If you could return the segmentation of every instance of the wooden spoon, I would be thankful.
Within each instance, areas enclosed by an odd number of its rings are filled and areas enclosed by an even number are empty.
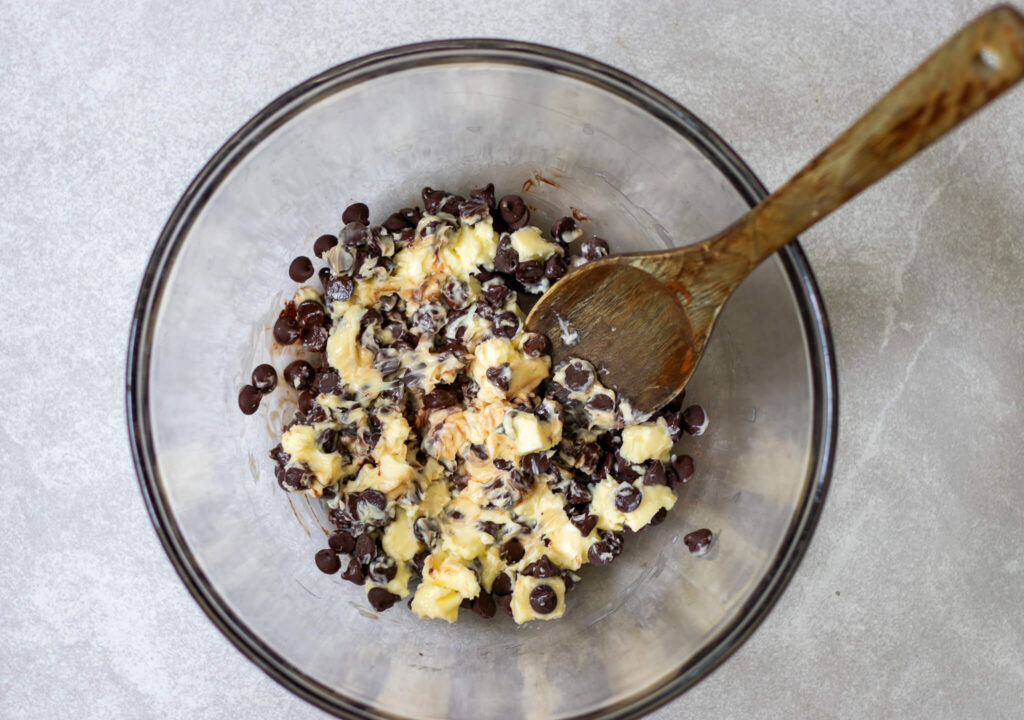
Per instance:
[[[1024,75],[1024,19],[1014,8],[1004,5],[992,8],[971,22],[900,82],[851,127],[803,169],[734,224],[700,243],[670,250],[621,255],[597,260],[570,272],[539,299],[527,318],[526,329],[549,336],[553,364],[571,356],[583,357],[602,369],[601,380],[630,401],[635,409],[651,412],[678,395],[693,373],[722,307],[735,288],[756,266],[796,236],[891,171],[1014,84]],[[578,344],[568,345],[562,335],[566,325],[578,334]]]

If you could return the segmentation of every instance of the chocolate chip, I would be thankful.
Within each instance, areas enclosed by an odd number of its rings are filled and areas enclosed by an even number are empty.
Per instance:
[[[438,211],[458,216],[459,212],[459,206],[466,200],[462,196],[449,194],[441,205]]]
[[[442,387],[438,387],[423,397],[423,405],[425,409],[430,410],[445,408],[457,405],[459,401],[456,393],[449,389]]]
[[[413,535],[427,546],[432,547],[438,540],[440,533],[440,526],[434,518],[424,516],[415,519],[412,525]]]
[[[520,262],[515,270],[515,276],[517,280],[525,285],[531,285],[540,281],[545,276],[545,265],[538,260],[529,260],[524,262]]]
[[[345,224],[356,222],[366,225],[369,221],[369,208],[363,203],[357,202],[346,207],[342,214],[342,222]]]
[[[397,571],[397,564],[395,560],[389,556],[385,555],[381,555],[373,560],[370,564],[368,571],[368,577],[374,582],[383,585],[385,585],[395,578]]]
[[[367,596],[369,602],[375,611],[382,612],[392,607],[400,598],[399,596],[390,592],[382,587],[374,587],[368,591]]]
[[[341,566],[341,577],[346,580],[358,585],[363,585],[365,580],[364,574],[360,563],[356,558],[348,554],[343,554],[338,556]]]
[[[253,371],[251,377],[252,385],[260,394],[266,394],[274,390],[277,384],[277,374],[272,365],[266,364],[259,364]]]
[[[293,491],[298,491],[307,489],[310,485],[311,475],[302,468],[296,467],[283,470],[283,475],[275,474],[280,485],[283,489]]]
[[[604,540],[598,540],[589,547],[587,553],[587,558],[589,563],[596,566],[601,566],[609,564],[614,560],[615,556],[608,542]]]
[[[486,378],[490,381],[492,385],[503,391],[508,391],[510,386],[511,373],[509,363],[502,363],[499,366],[488,368],[485,373]]]
[[[546,260],[543,271],[545,276],[553,280],[557,280],[565,275],[567,271],[567,266],[562,256],[556,253]]]
[[[563,243],[568,242],[563,239],[563,235],[573,232],[580,228],[574,218],[570,216],[566,216],[559,219],[552,227],[550,231],[551,236],[558,241]]]
[[[321,452],[328,454],[335,452],[337,448],[337,431],[327,428],[318,433],[316,437],[316,442]]]
[[[413,323],[426,333],[433,334],[445,323],[447,312],[442,304],[435,302],[428,302],[422,304],[416,311],[412,319]]]
[[[320,550],[315,554],[315,562],[318,568],[325,574],[333,574],[339,571],[341,564],[337,555],[333,549],[328,548]]]
[[[328,334],[325,328],[321,326],[310,326],[303,329],[301,335],[303,347],[310,352],[319,353],[325,351],[328,339]]]
[[[386,507],[387,499],[383,492],[372,488],[365,490],[359,495],[359,502],[362,502],[372,506],[379,510],[383,511]]]
[[[641,491],[632,485],[624,483],[616,490],[615,499],[615,505],[617,509],[624,513],[634,512],[640,506],[643,496]]]
[[[513,470],[510,474],[510,478],[509,478],[511,486],[522,494],[526,494],[532,490],[534,480],[533,476],[528,475],[517,470]]]
[[[384,222],[383,225],[386,229],[392,232],[399,232],[404,228],[409,227],[410,223],[401,214],[396,212],[391,214]]]
[[[672,458],[671,464],[677,481],[681,482],[685,482],[693,475],[695,467],[693,458],[688,455],[680,455]]]
[[[351,533],[344,530],[336,530],[328,539],[328,543],[331,548],[338,552],[349,553],[355,548],[355,541]]]
[[[499,573],[493,581],[491,591],[492,595],[508,595],[512,593],[513,587],[512,579],[507,573]]]
[[[518,539],[514,538],[502,544],[499,550],[499,555],[502,561],[509,565],[515,564],[523,558],[525,551],[521,542]]]
[[[521,197],[514,195],[506,195],[499,201],[498,208],[501,217],[511,230],[517,230],[527,225],[530,217],[529,211]]]
[[[683,411],[682,419],[683,421],[683,428],[688,433],[692,435],[699,435],[703,433],[707,418],[704,409],[698,405],[691,405]]]
[[[601,447],[595,443],[587,443],[578,449],[575,459],[577,468],[586,475],[593,476],[602,461],[605,454]]]
[[[406,221],[409,225],[415,227],[423,217],[418,207],[407,207],[405,208],[401,208],[398,212]]]
[[[470,198],[481,200],[491,209],[495,208],[495,191],[493,183],[490,183],[483,188],[470,190]]]
[[[361,565],[366,565],[370,563],[376,553],[376,545],[371,535],[364,533],[356,538],[355,546],[353,556]]]
[[[617,534],[608,532],[610,533],[604,533],[603,538],[609,545],[614,555],[617,556],[621,553],[623,546],[622,538]]]
[[[632,464],[617,452],[614,456],[614,469],[613,474],[619,479],[627,482],[631,482],[639,477],[639,473],[633,469]]]
[[[325,298],[328,302],[343,301],[348,300],[351,296],[354,290],[354,283],[352,279],[345,275],[333,275],[327,283],[325,287]]]
[[[322,369],[316,380],[316,389],[323,394],[336,394],[340,389],[340,376],[337,371],[330,369],[324,370]]]
[[[326,315],[323,306],[318,302],[314,300],[308,300],[299,304],[296,310],[296,320],[301,327],[322,326],[326,320]]]
[[[664,466],[660,461],[654,460],[645,473],[643,483],[646,486],[667,485],[668,481]]]
[[[298,400],[298,407],[301,412],[307,414],[313,410],[316,404],[316,393],[308,390],[301,393]]]
[[[429,550],[424,550],[416,553],[410,562],[414,571],[418,575],[422,575],[425,561],[430,554]]]
[[[608,243],[602,239],[597,237],[593,237],[583,242],[580,247],[581,253],[586,260],[591,261],[602,258],[608,255],[609,251]]]
[[[566,503],[574,505],[588,503],[592,500],[592,494],[587,490],[585,486],[575,480],[571,480],[566,485],[564,495],[565,495]]]
[[[464,282],[453,276],[449,276],[442,285],[441,292],[442,297],[447,305],[454,310],[462,308],[468,303],[468,285]]]
[[[460,203],[458,207],[458,213],[461,218],[471,224],[475,223],[490,213],[487,203],[483,199],[470,197],[470,198]]]
[[[477,458],[481,460],[487,460],[489,457],[485,446],[481,444],[471,444],[470,449]]]
[[[276,341],[283,345],[291,345],[299,336],[301,331],[295,319],[289,316],[281,316],[275,323],[273,330],[273,335]]]
[[[522,467],[528,473],[535,476],[546,473],[550,470],[551,465],[550,460],[546,454],[537,452],[526,454],[522,459]]]
[[[684,543],[692,554],[701,555],[705,553],[712,542],[713,536],[712,532],[708,528],[703,528],[687,534],[683,539]]]
[[[649,523],[650,526],[655,526],[660,524],[666,519],[667,515],[667,508],[662,507],[653,515]]]
[[[531,334],[523,343],[523,350],[528,356],[536,358],[550,353],[550,342],[547,337],[541,334]]]
[[[588,407],[601,411],[611,411],[614,407],[614,399],[610,396],[602,393],[600,394],[595,394],[587,404]]]
[[[520,322],[516,315],[510,311],[502,311],[495,314],[492,320],[492,331],[496,336],[510,339],[514,337],[518,331]]]
[[[424,187],[421,192],[421,195],[424,207],[429,214],[436,214],[440,208],[447,195],[446,191],[440,190],[435,190],[429,187]]]
[[[313,367],[307,362],[303,360],[295,360],[285,367],[283,374],[284,379],[286,383],[297,390],[304,390],[310,386],[315,374]]]
[[[289,275],[292,280],[299,283],[304,282],[310,278],[314,273],[314,268],[312,263],[308,257],[300,256],[294,259],[290,265],[289,270]]]
[[[365,224],[357,222],[345,224],[339,236],[339,240],[342,246],[348,249],[351,253],[367,244],[371,236],[369,231]]]
[[[560,572],[558,567],[549,559],[547,555],[544,555],[536,561],[527,565],[520,573],[540,578],[546,578],[557,577]]]
[[[514,274],[518,265],[518,253],[513,249],[500,249],[496,252],[493,263],[497,271],[509,274]]]
[[[338,244],[338,239],[336,236],[329,234],[325,234],[318,237],[315,241],[313,246],[314,254],[319,258],[323,258],[327,252]]]
[[[586,392],[593,386],[595,379],[595,374],[585,361],[579,360],[574,360],[569,363],[565,370],[565,384],[571,390],[578,392]]]
[[[513,463],[509,460],[502,458],[497,458],[494,460],[494,464],[499,470],[506,471],[511,471],[514,467]]]
[[[251,385],[244,385],[239,393],[238,400],[239,409],[245,414],[248,415],[254,414],[259,407],[262,395],[256,388]]]
[[[583,537],[587,537],[597,524],[598,519],[596,515],[584,513],[570,516],[570,521],[579,531]]]
[[[495,307],[503,306],[507,299],[510,293],[509,288],[500,282],[496,282],[487,285],[482,292],[483,301]]]
[[[481,591],[477,597],[472,602],[472,609],[476,614],[485,619],[490,619],[496,614],[496,605],[494,599],[486,591]]]
[[[537,613],[544,614],[549,614],[554,611],[557,606],[557,593],[549,585],[543,584],[535,587],[530,593],[529,597],[530,605]]]
[[[284,467],[290,459],[290,455],[284,451],[282,446],[280,443],[269,452],[270,457],[274,460],[277,465]]]

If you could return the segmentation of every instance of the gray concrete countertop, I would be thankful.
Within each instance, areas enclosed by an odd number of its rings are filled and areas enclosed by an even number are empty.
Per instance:
[[[333,64],[389,45],[454,35],[497,35],[565,46],[634,73],[688,106],[730,142],[770,188],[783,181],[927,52],[985,5],[973,0],[941,2],[840,0],[792,3],[384,2],[39,2],[3,4],[0,13],[0,348],[5,410],[0,416],[0,559],[0,716],[7,718],[326,718],[273,682],[226,642],[185,591],[156,539],[135,484],[122,410],[126,337],[138,284],[157,234],[190,179],[227,137],[278,93]],[[808,555],[778,605],[751,639],[713,675],[654,718],[828,717],[1019,718],[1024,702],[1024,360],[1024,86],[803,237],[833,323],[841,380],[841,436],[831,493]]]

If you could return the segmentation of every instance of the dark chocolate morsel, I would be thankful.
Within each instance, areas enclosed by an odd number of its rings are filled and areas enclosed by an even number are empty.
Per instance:
[[[367,594],[368,600],[372,607],[378,612],[382,612],[392,607],[400,598],[399,596],[390,592],[382,587],[373,587]]]
[[[255,413],[259,406],[262,395],[256,388],[251,385],[244,385],[239,393],[238,400],[239,409],[245,414],[248,415]]]
[[[638,508],[642,501],[643,496],[641,491],[632,485],[623,483],[625,484],[620,485],[615,495],[615,507],[624,513],[633,512]]]
[[[252,385],[256,390],[262,394],[268,394],[276,388],[278,378],[276,371],[271,364],[259,364],[253,371],[251,377]]]
[[[301,332],[298,324],[294,317],[286,316],[280,316],[275,323],[273,330],[273,335],[276,341],[282,345],[289,345],[295,342],[298,338]]]
[[[315,562],[318,568],[325,574],[334,574],[341,568],[341,564],[335,550],[329,548],[318,551],[315,556]]]
[[[363,203],[358,202],[350,205],[343,211],[342,218],[342,222],[346,225],[353,222],[361,223],[367,225],[369,221],[369,208]]]
[[[557,606],[557,594],[552,587],[546,584],[542,584],[535,587],[531,592],[529,597],[530,605],[535,611],[541,614],[549,614],[555,610]]]
[[[318,237],[315,241],[313,246],[314,254],[319,258],[323,258],[327,252],[338,244],[338,239],[336,236],[329,234],[325,234]]]

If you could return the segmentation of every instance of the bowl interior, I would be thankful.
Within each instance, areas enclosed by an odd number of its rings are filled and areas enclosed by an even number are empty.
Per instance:
[[[422,185],[462,191],[493,181],[500,193],[522,193],[542,229],[574,207],[590,219],[583,226],[624,252],[689,243],[719,230],[746,210],[749,204],[695,134],[686,135],[620,94],[551,61],[543,67],[503,54],[441,55],[399,59],[318,80],[263,115],[221,155],[169,226],[170,240],[153,259],[160,275],[151,289],[137,364],[144,484],[194,591],[223,626],[280,679],[338,713],[452,718],[577,716],[626,709],[703,670],[783,574],[820,468],[821,396],[806,308],[784,257],[765,262],[731,298],[687,395],[708,410],[711,427],[703,437],[683,439],[679,449],[695,457],[697,470],[665,524],[628,537],[624,553],[610,568],[585,568],[564,620],[516,627],[503,616],[487,622],[465,612],[456,625],[417,620],[402,605],[379,616],[369,610],[361,590],[316,570],[311,557],[325,545],[323,514],[303,499],[290,499],[276,486],[267,453],[287,411],[287,399],[249,418],[237,410],[236,394],[256,362],[284,363],[271,346],[269,328],[282,302],[297,286],[286,277],[291,258],[310,253],[314,237],[339,230],[341,210],[352,201],[366,201],[376,222],[396,207],[418,204]],[[702,526],[716,533],[711,552],[691,557],[681,537]]]

